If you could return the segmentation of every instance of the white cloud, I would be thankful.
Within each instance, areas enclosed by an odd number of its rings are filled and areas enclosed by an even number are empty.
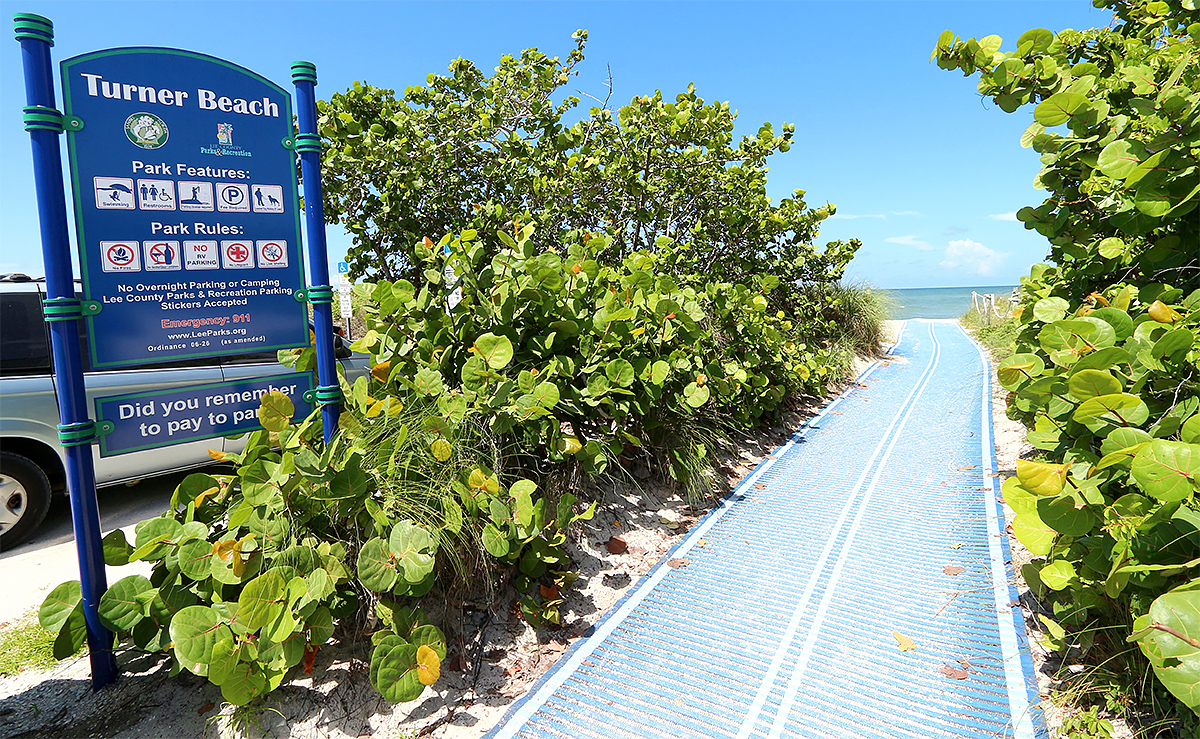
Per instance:
[[[1001,266],[1008,255],[1004,253],[1000,253],[978,242],[967,239],[950,241],[945,251],[945,258],[939,266],[949,269],[962,269],[980,275],[988,276],[993,274]]]
[[[996,220],[1017,222],[1018,220],[1015,212],[1006,212],[1008,213],[992,214],[986,216],[990,219]]]
[[[904,210],[902,211],[891,211],[889,215],[900,216],[919,216],[924,215],[918,211],[910,210]]]
[[[884,239],[885,242],[910,246],[922,251],[931,251],[935,248],[928,243],[919,239],[914,235],[903,235],[905,236],[889,237]]]
[[[885,214],[842,214],[838,213],[830,216],[830,219],[840,219],[851,220],[867,218],[880,219],[886,219]]]

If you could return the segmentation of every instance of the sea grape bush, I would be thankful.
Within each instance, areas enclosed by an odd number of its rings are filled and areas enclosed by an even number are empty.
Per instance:
[[[1022,208],[1017,218],[1049,239],[1052,265],[1036,265],[1024,279],[1017,353],[999,365],[999,381],[1010,390],[1009,413],[1024,421],[1043,461],[1021,461],[1003,493],[1017,514],[1013,531],[1040,560],[1025,569],[1027,581],[1050,596],[1056,617],[1045,621],[1055,645],[1089,644],[1098,631],[1117,626],[1137,642],[1164,686],[1194,712],[1200,713],[1200,517],[1197,495],[1200,478],[1200,221],[1195,214],[1200,199],[1200,16],[1194,0],[1095,0],[1095,6],[1114,10],[1114,24],[1104,29],[1025,32],[1013,52],[1003,52],[997,35],[963,41],[946,30],[933,53],[941,67],[979,75],[979,90],[1007,112],[1034,103],[1034,120],[1021,141],[1039,153],[1043,166],[1034,183],[1050,193],[1041,206]]]
[[[789,397],[804,389],[816,390],[829,375],[828,350],[797,340],[791,320],[768,311],[769,295],[779,281],[768,274],[750,285],[723,283],[689,286],[657,270],[657,254],[635,252],[617,266],[602,266],[595,256],[610,246],[609,236],[593,236],[557,249],[539,249],[532,240],[532,225],[496,232],[501,247],[486,247],[474,231],[416,247],[424,267],[425,285],[419,289],[406,280],[380,281],[369,287],[368,332],[355,346],[372,353],[377,380],[434,399],[454,423],[469,415],[482,419],[494,434],[515,439],[528,464],[543,458],[559,462],[573,457],[589,472],[600,472],[630,448],[667,449],[675,442],[669,434],[681,419],[701,419],[706,423],[748,424],[778,411]]]
[[[424,267],[414,248],[424,238],[471,230],[490,235],[515,220],[538,224],[531,236],[540,252],[572,240],[571,233],[606,233],[612,240],[598,261],[615,266],[636,252],[659,252],[668,243],[670,258],[659,263],[659,271],[678,277],[699,274],[705,281],[746,282],[761,274],[775,274],[787,291],[794,283],[837,280],[861,243],[851,240],[816,245],[820,223],[836,211],[832,204],[809,208],[800,189],[776,200],[767,195],[768,159],[793,146],[795,125],[763,123],[752,135],[735,136],[736,110],[728,101],[705,101],[692,85],[674,96],[657,91],[635,96],[616,110],[606,100],[587,111],[577,110],[581,99],[564,89],[583,63],[587,31],[573,33],[574,47],[561,59],[533,48],[502,57],[491,74],[468,59],[453,59],[446,74],[434,74],[401,92],[359,83],[320,102],[318,129],[327,140],[322,163],[326,217],[342,224],[354,239],[347,255],[353,277],[424,284]]]
[[[264,396],[258,416],[265,430],[253,433],[240,454],[213,454],[236,465],[236,475],[189,474],[174,491],[167,513],[139,523],[132,546],[119,529],[104,539],[105,563],[115,567],[139,560],[154,563],[150,578],[132,574],[113,583],[99,603],[100,618],[125,647],[170,653],[174,671],[185,669],[219,686],[226,701],[241,706],[278,687],[294,667],[310,672],[317,649],[333,636],[336,621],[369,610],[378,626],[372,637],[371,682],[389,701],[412,701],[439,678],[447,639],[417,605],[438,579],[438,554],[472,533],[446,491],[424,486],[427,500],[404,500],[409,512],[438,510],[418,523],[406,517],[380,491],[382,481],[404,475],[422,479],[446,462],[430,455],[419,432],[409,436],[397,398],[371,399],[360,384],[346,387],[350,400],[341,420],[346,429],[323,447],[318,412],[297,425],[291,402],[279,392]],[[494,522],[525,537],[512,549],[525,570],[523,551],[528,546],[566,571],[560,548],[568,522],[584,517],[571,514],[572,498],[559,500],[555,521],[547,521],[545,500],[534,501],[535,484],[526,480],[515,483],[511,506],[498,498],[505,494],[495,476],[488,476],[479,498]],[[57,634],[56,657],[77,652],[85,637],[78,580],[57,586],[38,613],[43,626]],[[370,426],[392,420],[387,447],[368,446]]]

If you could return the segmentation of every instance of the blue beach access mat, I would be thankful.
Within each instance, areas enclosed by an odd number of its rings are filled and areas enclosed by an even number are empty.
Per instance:
[[[496,739],[689,739],[728,738],[930,739],[944,737],[1043,739],[1046,735],[1011,569],[992,440],[990,368],[980,348],[953,322],[908,320],[895,347],[766,459],[713,511],[518,703],[487,736]]]

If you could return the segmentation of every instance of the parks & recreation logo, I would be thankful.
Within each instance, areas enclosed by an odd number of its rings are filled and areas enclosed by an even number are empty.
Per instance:
[[[124,130],[127,137],[134,145],[144,149],[151,150],[160,148],[167,142],[169,135],[168,127],[162,119],[152,113],[138,112],[128,117],[124,126]]]
[[[230,123],[216,123],[216,145],[200,146],[199,153],[220,156],[229,156],[248,157],[253,156],[251,152],[233,143],[234,126]]]

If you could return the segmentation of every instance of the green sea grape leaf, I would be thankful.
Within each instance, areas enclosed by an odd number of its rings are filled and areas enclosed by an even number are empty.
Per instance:
[[[511,341],[506,336],[498,336],[489,332],[481,335],[474,341],[474,348],[478,354],[491,369],[496,370],[506,367],[512,360],[514,352]]]
[[[1056,536],[1056,532],[1042,521],[1034,511],[1027,511],[1017,515],[1012,523],[1014,536],[1033,554],[1037,556],[1044,556],[1049,554]]]
[[[1070,92],[1060,92],[1051,96],[1037,105],[1034,110],[1034,117],[1037,122],[1047,127],[1057,126],[1068,121],[1074,113],[1087,105],[1088,101],[1084,95]]]
[[[1043,566],[1039,572],[1040,581],[1047,587],[1056,591],[1065,589],[1077,575],[1074,566],[1066,560],[1055,560]]]
[[[1135,623],[1135,627],[1142,626],[1142,630],[1129,637],[1138,641],[1142,650],[1150,660],[1156,675],[1167,689],[1193,711],[1200,713],[1200,589],[1175,589],[1160,596],[1152,603],[1145,623]]]
[[[1133,461],[1131,469],[1133,478],[1140,488],[1152,497],[1164,502],[1182,501],[1189,497],[1196,488],[1196,479],[1200,471],[1200,445],[1155,439],[1140,450]]]
[[[419,647],[423,645],[429,647],[435,651],[439,659],[445,659],[447,652],[446,638],[441,630],[433,625],[426,624],[417,626],[411,630],[407,636],[408,641],[414,645]]]
[[[137,596],[153,591],[154,587],[148,578],[135,574],[123,578],[110,585],[100,599],[98,610],[101,621],[113,632],[129,632],[144,616],[145,608]]]
[[[505,534],[493,524],[489,522],[484,527],[481,536],[482,542],[486,551],[493,556],[499,558],[505,557],[509,552],[510,547],[509,542]]]
[[[1037,320],[1047,323],[1051,323],[1063,319],[1069,310],[1070,304],[1065,299],[1057,297],[1040,298],[1034,305],[1033,310],[1033,317]]]
[[[271,568],[246,584],[238,599],[238,617],[241,624],[251,631],[255,631],[278,618],[285,607],[285,593],[287,581],[278,570]]]
[[[1094,432],[1099,432],[1111,426],[1141,426],[1149,417],[1149,409],[1140,397],[1126,393],[1116,393],[1092,397],[1080,404],[1071,417]]]
[[[1090,510],[1081,506],[1077,508],[1077,501],[1071,496],[1067,495],[1054,498],[1039,498],[1036,504],[1037,512],[1039,519],[1059,533],[1068,536],[1078,537],[1088,534],[1096,523],[1096,518]]]
[[[1120,381],[1115,377],[1106,371],[1091,369],[1085,369],[1074,372],[1067,381],[1070,394],[1081,401],[1089,399],[1093,397],[1120,393],[1122,389]]]
[[[1036,495],[1047,496],[1057,495],[1062,491],[1070,466],[1063,464],[1051,464],[1030,460],[1018,459],[1016,467],[1017,477],[1023,487]]]
[[[62,583],[54,588],[47,596],[39,608],[38,619],[42,628],[52,633],[58,633],[70,616],[71,612],[81,607],[82,598],[80,581],[73,580]]]
[[[403,572],[404,580],[409,583],[421,583],[432,571],[435,563],[436,541],[427,530],[406,520],[397,523],[392,529],[388,544],[389,551],[395,555],[399,567]]]
[[[611,384],[621,387],[627,387],[631,386],[636,378],[636,373],[631,363],[623,359],[615,359],[608,363],[605,368],[605,374]]]
[[[181,610],[172,618],[169,629],[176,656],[191,670],[193,665],[203,665],[207,673],[207,665],[211,661],[214,645],[222,639],[232,638],[232,633],[218,612],[211,607],[203,605],[192,605]]]
[[[1043,373],[1045,369],[1045,364],[1039,355],[1028,353],[1018,353],[1010,356],[1001,361],[997,370],[997,377],[1000,384],[1007,389],[1013,390],[1027,379],[1034,379]]]
[[[419,680],[417,653],[418,647],[397,636],[386,636],[375,647],[372,653],[370,664],[370,677],[372,685],[388,700],[394,703],[400,703],[414,700],[421,695],[425,687]]]
[[[375,592],[386,592],[395,586],[398,576],[398,569],[395,557],[388,547],[388,542],[381,538],[373,538],[365,543],[359,553],[357,564],[358,575],[364,586]]]
[[[133,550],[128,544],[123,530],[116,529],[103,537],[102,542],[103,555],[105,564],[109,566],[122,566],[129,563],[129,556]]]
[[[194,539],[186,542],[178,548],[178,560],[180,572],[192,579],[198,581],[208,578],[211,573],[211,559],[213,555],[213,544],[203,539]]]
[[[260,406],[257,412],[258,419],[263,428],[272,432],[280,432],[289,426],[295,411],[293,403],[284,393],[277,391],[272,391],[263,395],[260,400]]]
[[[220,685],[222,696],[229,703],[240,706],[247,705],[259,696],[267,692],[270,687],[267,675],[257,662],[238,662],[229,671]]]

